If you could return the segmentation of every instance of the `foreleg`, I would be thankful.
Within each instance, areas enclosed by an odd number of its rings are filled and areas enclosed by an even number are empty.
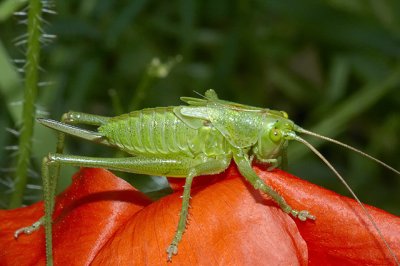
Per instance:
[[[299,211],[294,209],[288,204],[286,202],[283,197],[265,183],[255,172],[251,167],[251,163],[247,155],[240,153],[242,152],[237,152],[234,156],[235,163],[236,163],[240,172],[246,179],[248,181],[255,187],[253,188],[260,190],[265,193],[273,199],[280,207],[283,211],[292,215],[303,221],[308,219],[315,220],[315,217],[308,212],[307,210],[303,210]]]

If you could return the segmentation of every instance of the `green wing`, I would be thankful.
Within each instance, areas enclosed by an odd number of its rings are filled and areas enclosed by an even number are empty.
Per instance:
[[[217,101],[219,100],[217,95],[215,91],[211,89],[210,89],[206,91],[204,96],[202,97],[204,98],[185,97],[181,97],[180,99],[191,106],[205,106],[207,105],[209,101],[217,100]]]
[[[269,109],[260,108],[251,106],[223,100],[219,99],[217,94],[216,93],[213,89],[210,89],[205,92],[205,94],[202,98],[186,97],[181,97],[180,99],[191,106],[207,106],[210,104],[221,105],[226,108],[237,110],[253,112],[264,112]]]
[[[189,104],[189,106],[183,106],[175,111],[182,120],[188,120],[187,124],[193,127],[198,126],[200,122],[198,121],[204,121],[201,123],[210,123],[230,142],[232,146],[239,148],[246,148],[255,144],[258,140],[263,124],[264,118],[268,111],[267,109],[258,108],[218,99],[217,94],[212,90],[207,90],[203,99],[198,98],[186,97],[181,98],[183,101]],[[188,118],[195,119],[201,119],[199,120],[191,120]]]

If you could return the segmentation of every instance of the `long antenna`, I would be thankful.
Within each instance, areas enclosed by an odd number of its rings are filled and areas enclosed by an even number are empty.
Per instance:
[[[391,255],[395,261],[397,265],[400,265],[400,264],[397,257],[384,237],[381,231],[372,217],[370,213],[365,207],[364,205],[359,199],[344,179],[326,158],[314,147],[308,142],[300,137],[296,135],[292,137],[296,140],[304,144],[305,145],[313,152],[330,168],[347,189],[362,208],[364,212],[382,240],[389,251]],[[348,145],[342,144],[346,146]]]
[[[372,156],[353,147],[331,138],[324,136],[318,134],[311,131],[309,131],[300,127],[297,127],[296,130],[297,132],[302,133],[309,135],[328,141],[336,144],[351,150],[369,159],[374,161],[397,174],[400,175],[400,171],[397,170],[380,160]]]

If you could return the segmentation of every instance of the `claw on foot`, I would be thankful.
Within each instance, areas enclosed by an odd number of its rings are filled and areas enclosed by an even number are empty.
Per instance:
[[[299,220],[304,221],[308,220],[306,219],[315,220],[316,218],[315,216],[310,214],[309,211],[305,210],[300,211],[294,210],[292,210],[291,213],[295,218],[296,216]]]
[[[166,251],[168,255],[167,260],[168,262],[172,262],[172,256],[177,254],[178,253],[178,249],[177,245],[173,244],[171,244],[167,249],[167,251]]]
[[[15,231],[14,236],[15,239],[17,239],[21,233],[25,234],[29,234],[28,235],[39,229],[42,224],[42,220],[40,220],[34,223],[30,226],[24,227],[19,229]]]

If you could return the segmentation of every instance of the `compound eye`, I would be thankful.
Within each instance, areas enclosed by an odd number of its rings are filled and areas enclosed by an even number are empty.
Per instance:
[[[271,130],[270,133],[270,139],[274,142],[279,142],[281,140],[282,136],[282,135],[281,131],[275,128]]]

